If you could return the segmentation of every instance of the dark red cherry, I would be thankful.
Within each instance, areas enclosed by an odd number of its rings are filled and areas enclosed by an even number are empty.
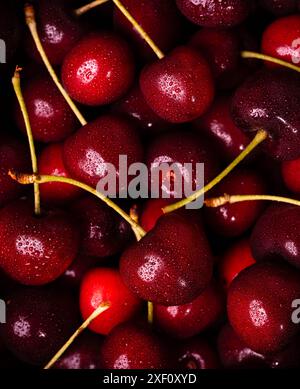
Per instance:
[[[107,104],[115,101],[127,92],[133,81],[135,68],[132,54],[128,45],[122,38],[112,33],[106,33],[102,32],[89,35],[82,39],[67,55],[64,60],[62,67],[62,81],[67,91],[72,98],[80,103],[87,105],[94,106]]]
[[[237,126],[246,131],[252,132],[256,130],[263,129],[267,131],[269,135],[268,139],[264,141],[265,151],[273,157],[279,160],[290,160],[300,157],[300,112],[298,108],[300,97],[300,80],[298,75],[294,72],[281,69],[275,69],[273,70],[263,70],[256,73],[238,88],[233,100],[232,112]]]
[[[104,344],[100,351],[101,366],[106,369],[159,369],[169,367],[168,365],[169,355],[161,339],[155,333],[145,326],[138,324],[126,323],[118,326],[106,337]]]
[[[188,304],[177,306],[172,306],[154,305],[154,322],[156,326],[168,335],[178,338],[188,338],[194,336],[215,324],[216,324],[221,317],[225,307],[225,303],[223,295],[218,286],[214,283],[212,283],[194,300]]]
[[[0,210],[0,266],[14,279],[23,284],[30,285],[41,285],[53,281],[61,275],[75,258],[77,253],[79,236],[77,227],[67,214],[59,210],[44,211],[42,216],[34,216],[33,207],[30,202],[23,200],[16,200]]]
[[[165,57],[146,66],[141,73],[140,84],[142,92],[148,104],[160,117],[172,123],[181,123],[188,122],[198,117],[208,109],[214,97],[214,83],[210,69],[205,59],[195,50],[191,48],[182,46],[177,48]]]
[[[251,9],[251,2],[240,0],[211,0],[207,1],[189,0],[175,0],[180,11],[191,21],[196,24],[207,27],[228,27],[239,24],[246,19]]]
[[[106,302],[110,304],[110,307],[91,323],[89,327],[94,332],[105,335],[111,332],[112,329],[121,323],[129,320],[138,312],[143,302],[133,294],[127,287],[122,280],[118,270],[106,268],[97,268],[89,271],[83,278],[80,289],[80,308],[83,319],[87,319],[100,304]]]
[[[4,134],[2,133],[0,136],[0,208],[9,201],[14,199],[21,195],[24,191],[24,187],[13,180],[8,176],[8,172],[11,168],[17,171],[22,171],[26,172],[30,171],[31,166],[30,163],[30,159],[27,145],[18,139],[10,135]]]
[[[212,272],[212,258],[206,237],[199,224],[187,217],[177,214],[169,214],[160,219],[154,228],[142,239],[128,248],[121,257],[120,268],[121,275],[125,283],[132,291],[145,300],[164,305],[181,305],[192,301],[207,287],[210,281]]]
[[[279,16],[282,15],[290,14],[296,11],[297,11],[297,0],[259,0],[259,4],[267,10],[274,14]]]
[[[76,289],[80,286],[82,280],[85,274],[91,269],[102,264],[102,261],[98,259],[100,258],[87,256],[79,253],[75,259],[66,270],[59,280],[63,286]]]
[[[81,251],[86,255],[98,257],[106,257],[114,255],[122,251],[133,237],[132,231],[130,225],[113,210],[110,208],[100,200],[94,197],[86,196],[74,202],[71,206],[71,210],[72,212],[78,220],[81,233]]]
[[[209,110],[201,117],[192,123],[194,127],[198,132],[206,135],[215,145],[221,156],[227,161],[231,161],[239,155],[245,148],[249,142],[249,139],[245,133],[239,128],[235,124],[231,115],[230,109],[231,105],[231,100],[227,97],[218,97]]]
[[[127,156],[128,166],[136,162],[142,162],[143,154],[142,147],[135,126],[127,119],[114,115],[105,115],[91,122],[77,131],[77,132],[66,140],[64,147],[64,162],[67,169],[72,176],[94,187],[98,184],[99,180],[104,178],[109,170],[108,164],[112,164],[116,168],[117,174],[119,171],[119,156],[123,155]],[[119,185],[117,185],[117,194],[118,190]]]
[[[78,127],[77,120],[73,113],[53,82],[48,76],[41,75],[27,81],[23,91],[25,101],[28,112],[34,139],[43,142],[55,142],[63,140],[73,132]],[[16,102],[15,109],[16,123],[21,130],[25,133],[26,131],[23,116],[18,104]]]
[[[263,54],[269,55],[291,63],[300,67],[300,14],[294,15],[288,16],[280,18],[271,23],[264,32],[262,38],[262,50]],[[266,61],[266,65],[272,67],[277,66],[270,62]]]
[[[300,193],[300,158],[297,159],[283,162],[281,168],[281,173],[285,184],[287,188],[291,191],[295,193]]]
[[[268,367],[265,356],[259,353],[254,351],[245,344],[243,340],[241,340],[234,330],[230,325],[231,324],[226,324],[221,330],[218,337],[218,350],[221,361],[223,366],[228,369],[247,369],[266,368]]]
[[[220,207],[214,208],[205,208],[205,214],[207,222],[213,231],[219,234],[230,237],[240,236],[251,227],[262,211],[264,207],[263,203],[258,201],[256,202],[253,201],[249,202],[243,202],[235,204],[226,204]],[[223,180],[216,190],[210,192],[209,197],[214,197],[223,196],[224,194],[235,195],[260,195],[265,194],[265,185],[261,177],[254,171],[242,169],[244,170],[237,170]]]
[[[300,268],[300,208],[296,206],[282,205],[271,205],[258,220],[253,230],[251,238],[251,246],[254,257],[257,260],[265,260],[279,257],[287,261],[293,265]]]
[[[220,364],[217,353],[207,340],[203,338],[198,336],[184,341],[178,347],[178,352],[177,350],[178,358],[178,367],[185,370],[188,369],[218,369]]]
[[[69,174],[66,169],[63,159],[63,143],[54,143],[46,146],[42,151],[38,159],[38,168],[39,174],[44,175],[52,175],[64,177],[69,177]],[[40,186],[40,190],[41,198],[43,202],[52,203],[63,203],[67,201],[71,200],[79,196],[81,192],[79,188],[68,184],[51,182],[53,183],[46,183]]]
[[[270,368],[277,369],[285,369],[298,368],[299,370],[300,364],[300,338],[299,334],[293,338],[288,346],[282,350],[274,354],[268,355],[267,358],[268,364]]]
[[[124,0],[122,3],[135,19],[138,23],[148,34],[158,47],[163,51],[169,51],[177,42],[182,32],[182,22],[180,14],[174,5],[172,0]],[[147,58],[152,58],[154,53],[140,36],[132,25],[115,6],[114,15],[114,23],[117,29],[131,39],[141,54]]]
[[[251,251],[250,243],[248,239],[243,239],[233,244],[230,248],[229,248],[221,259],[219,265],[219,275],[225,288],[228,289],[231,283],[238,275],[241,271],[248,267],[252,265],[256,262]]]
[[[99,351],[102,345],[103,341],[102,337],[89,332],[85,332],[73,343],[53,366],[54,369],[83,370],[92,370],[100,368],[99,359]]]
[[[284,263],[270,262],[262,262],[254,265],[241,272],[238,276],[231,284],[228,294],[228,301],[227,305],[229,321],[240,338],[253,350],[260,353],[268,353],[275,352],[285,347],[299,330],[299,326],[292,321],[292,316],[293,310],[292,305],[293,301],[299,298],[300,292],[300,273]]]
[[[1,332],[2,338],[9,350],[21,360],[30,364],[39,365],[47,363],[73,333],[78,325],[78,311],[74,299],[62,289],[53,288],[22,288],[11,295],[7,301],[7,320],[6,324],[1,325]]]
[[[39,0],[36,5],[37,26],[41,42],[51,64],[56,65],[60,65],[66,55],[80,39],[84,33],[86,31],[80,22],[73,16],[70,1],[64,0],[53,0],[49,1],[45,0]],[[41,60],[40,56],[33,42],[32,37],[28,35],[27,40],[27,54],[32,58],[40,62]]]
[[[145,231],[148,232],[153,229],[157,222],[160,217],[164,215],[162,208],[170,204],[171,200],[172,199],[165,199],[159,198],[161,199],[148,199],[144,205],[141,213],[140,220],[140,224]]]

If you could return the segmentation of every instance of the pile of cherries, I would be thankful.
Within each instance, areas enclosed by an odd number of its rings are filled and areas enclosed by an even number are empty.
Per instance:
[[[44,367],[72,334],[101,304],[109,303],[108,309],[99,315],[54,364],[55,369],[141,369],[174,368],[193,369],[226,368],[275,368],[300,367],[300,325],[292,320],[294,300],[300,299],[300,208],[295,205],[250,201],[192,210],[182,209],[163,215],[162,208],[175,202],[175,198],[117,200],[118,205],[128,213],[133,205],[137,210],[138,221],[147,234],[138,241],[129,223],[103,202],[80,188],[59,182],[40,184],[41,215],[34,214],[33,185],[21,185],[7,175],[10,169],[23,173],[32,173],[25,123],[11,84],[15,65],[22,66],[21,85],[37,150],[38,174],[72,178],[94,188],[107,173],[106,163],[118,167],[120,155],[127,155],[128,163],[143,162],[149,167],[165,162],[204,163],[206,185],[247,147],[259,129],[264,130],[268,137],[252,154],[204,198],[211,198],[225,195],[274,195],[300,199],[300,73],[269,61],[242,58],[242,51],[260,52],[300,67],[300,0],[211,0],[206,2],[191,0],[124,0],[120,1],[161,51],[156,54],[113,2],[109,1],[84,13],[74,12],[89,0],[40,0],[33,3],[41,43],[63,86],[87,120],[87,124],[80,123],[47,72],[25,22],[22,1],[0,2],[0,36],[7,44],[7,63],[0,65],[1,132],[0,141],[0,296],[6,303],[6,324],[0,324],[0,368]]]

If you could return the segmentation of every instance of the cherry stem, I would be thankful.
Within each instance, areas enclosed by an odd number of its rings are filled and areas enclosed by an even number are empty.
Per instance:
[[[34,141],[29,117],[24,98],[22,92],[21,88],[20,75],[21,68],[16,67],[12,81],[13,86],[23,117],[25,124],[26,130],[30,151],[32,166],[33,173],[36,174],[38,173],[38,167],[37,158],[36,154]],[[35,214],[39,216],[41,212],[40,201],[40,196],[39,185],[36,183],[34,183],[34,198]]]
[[[259,130],[254,138],[241,154],[224,170],[214,179],[207,185],[200,189],[190,196],[178,202],[165,207],[162,209],[164,213],[169,213],[181,208],[190,203],[194,201],[204,194],[209,191],[219,183],[239,164],[261,143],[266,139],[268,135],[265,130]]]
[[[31,174],[21,174],[11,170],[8,173],[10,177],[20,183],[25,185],[34,183],[41,184],[55,182],[63,183],[75,186],[80,188],[90,193],[100,199],[113,209],[123,218],[131,225],[131,227],[138,231],[141,237],[145,236],[146,232],[125,212],[116,204],[111,200],[103,194],[95,189],[83,183],[70,178],[58,176]]]
[[[142,28],[129,12],[121,2],[122,1],[116,0],[112,0],[116,6],[133,26],[135,29],[151,48],[156,55],[160,59],[164,58],[164,54],[158,47],[143,28]]]
[[[290,63],[286,61],[281,60],[277,58],[259,53],[250,51],[242,51],[241,54],[242,58],[249,59],[253,58],[256,59],[267,61],[290,69],[295,71],[300,72],[300,67],[297,66]]]
[[[249,201],[267,201],[278,202],[293,205],[300,206],[300,201],[293,199],[288,198],[279,196],[265,195],[232,195],[224,194],[223,196],[215,198],[205,200],[205,206],[215,208],[222,206],[226,204],[232,204]]]
[[[148,322],[151,326],[153,323],[153,303],[149,301],[147,302],[148,314]]]
[[[91,10],[96,7],[103,4],[108,2],[110,0],[95,0],[90,3],[83,6],[75,10],[74,13],[76,16],[80,16]]]
[[[75,340],[91,323],[94,320],[101,314],[107,310],[110,306],[109,303],[102,303],[81,325],[72,335],[67,341],[54,356],[43,369],[49,370],[65,352],[71,345]]]
[[[83,127],[87,122],[76,106],[75,104],[66,91],[63,87],[56,74],[50,62],[49,61],[41,42],[37,29],[34,7],[30,4],[26,4],[24,8],[26,23],[31,33],[33,39],[35,43],[37,49],[52,79],[59,90],[63,96],[73,112],[76,116]]]

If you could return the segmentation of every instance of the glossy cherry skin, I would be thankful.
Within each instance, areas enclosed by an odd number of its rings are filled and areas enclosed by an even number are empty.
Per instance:
[[[77,132],[66,140],[64,147],[64,162],[67,169],[73,177],[94,187],[98,184],[99,180],[105,177],[109,168],[107,164],[114,165],[118,174],[119,160],[119,155],[127,155],[128,166],[136,162],[142,162],[143,158],[143,152],[141,143],[136,128],[128,119],[114,115],[105,115],[91,122],[77,131]]]
[[[112,33],[103,33],[90,34],[84,38],[68,53],[63,62],[62,69],[62,79],[64,86],[71,97],[80,103],[91,106],[95,106],[108,104],[116,100],[126,93],[133,81],[135,67],[133,57],[127,42],[120,37]]]
[[[184,0],[175,0],[180,11],[191,21],[196,24],[206,27],[230,27],[239,24],[244,21],[247,17],[251,8],[251,3],[241,0],[211,0],[203,2],[204,1]]]
[[[207,340],[199,336],[183,341],[178,347],[177,356],[178,354],[178,367],[185,370],[188,369],[195,369],[199,370],[208,369],[218,369],[220,364],[217,353],[211,345],[207,341]]]
[[[63,143],[54,143],[48,145],[44,148],[39,156],[38,161],[38,168],[39,174],[44,175],[52,175],[64,177],[70,177],[70,176],[65,167],[63,159]],[[76,198],[80,195],[81,191],[79,188],[68,184],[51,182],[53,183],[46,183],[40,186],[40,192],[42,201],[48,203],[64,203],[68,201],[72,200]]]
[[[227,306],[229,319],[230,323],[239,336],[249,347],[255,351],[263,354],[268,353],[275,352],[285,347],[299,330],[298,325],[293,323],[291,318],[293,310],[292,303],[294,300],[299,298],[300,290],[300,273],[289,266],[279,262],[262,262],[254,265],[242,271],[232,283],[229,289]]]
[[[299,253],[300,247],[300,208],[296,206],[280,205],[271,205],[258,220],[253,230],[251,237],[251,246],[254,257],[257,260],[265,260],[278,257],[287,261],[291,264],[299,268],[300,268],[300,257]]]
[[[98,199],[90,196],[86,196],[73,202],[70,209],[77,219],[79,223],[81,234],[81,241],[80,250],[86,255],[98,257],[106,257],[114,255],[122,251],[133,238],[132,231],[130,225],[113,210]]]
[[[58,210],[51,210],[44,212],[42,216],[38,217],[34,215],[32,203],[24,200],[16,200],[0,210],[0,265],[12,278],[25,285],[42,285],[53,281],[61,275],[75,258],[77,253],[79,234],[77,229],[72,220],[65,212]]]
[[[170,204],[171,200],[172,199],[164,199],[160,198],[162,199],[148,199],[144,205],[143,206],[142,211],[140,217],[140,224],[145,231],[148,232],[153,229],[157,222],[160,217],[164,215],[162,208]]]
[[[212,259],[209,246],[204,232],[199,225],[191,219],[178,214],[169,214],[160,219],[154,228],[142,239],[128,248],[122,255],[120,265],[120,273],[125,283],[132,291],[145,300],[164,305],[180,305],[191,302],[208,286],[212,273]]]
[[[200,133],[204,134],[211,140],[222,157],[227,161],[231,161],[239,155],[245,148],[249,142],[249,139],[245,133],[239,128],[235,124],[231,115],[231,100],[227,97],[219,97],[214,102],[210,109],[201,117],[193,122],[193,127]]]
[[[176,45],[182,31],[182,22],[181,17],[172,0],[124,0],[122,3],[140,25],[163,52],[167,52]],[[114,9],[114,24],[117,29],[128,37],[134,44],[142,56],[148,58],[154,58],[154,53],[140,36],[132,25],[116,7]]]
[[[84,276],[88,271],[97,266],[102,265],[102,260],[97,257],[93,257],[87,256],[81,253],[78,254],[78,255],[68,268],[66,270],[63,275],[58,279],[64,287],[75,289],[79,289],[82,280]]]
[[[247,239],[243,239],[233,244],[230,248],[229,248],[221,259],[219,263],[219,275],[225,288],[228,289],[231,283],[238,275],[241,271],[248,267],[252,265],[256,262],[253,256],[250,245],[250,241]]]
[[[8,174],[9,169],[13,169],[17,171],[30,171],[30,158],[27,145],[23,142],[19,140],[12,136],[5,134],[1,134],[0,137],[0,208],[9,201],[13,200],[19,196],[23,193],[25,188],[9,177]]]
[[[282,69],[275,69],[273,70],[262,70],[252,76],[239,87],[236,92],[233,100],[232,111],[234,119],[238,127],[246,131],[253,131],[263,129],[268,132],[269,136],[264,142],[264,147],[266,152],[273,157],[281,161],[294,159],[300,156],[300,112],[298,108],[298,104],[300,97],[300,81],[296,72],[287,71]]]
[[[146,326],[140,324],[127,323],[117,326],[106,338],[100,352],[101,367],[107,369],[159,369],[169,367],[168,364],[169,357],[165,347],[160,338]]]
[[[263,35],[262,40],[262,50],[263,54],[269,55],[291,63],[300,66],[300,15],[294,14],[296,15],[287,16],[276,20],[268,26]],[[274,67],[273,63],[266,61],[266,65],[269,66]]]
[[[290,14],[296,11],[297,11],[297,0],[259,0],[259,4],[267,10],[278,16],[283,15]]]
[[[106,335],[110,333],[112,329],[121,323],[129,320],[139,311],[142,305],[142,301],[134,294],[129,290],[122,280],[118,270],[106,268],[96,268],[89,271],[83,278],[80,289],[80,308],[83,319],[86,320],[99,305],[106,302],[110,304],[110,307],[91,323],[89,328],[96,333]]]
[[[172,123],[181,123],[188,122],[198,117],[206,111],[212,102],[214,95],[214,83],[211,71],[206,61],[200,53],[189,47],[182,46],[177,48],[162,59],[154,62],[146,66],[143,70],[140,77],[140,86],[143,94],[148,104],[161,118]]]
[[[63,140],[78,128],[77,120],[73,113],[53,82],[48,76],[41,75],[27,81],[23,91],[25,101],[28,112],[34,139],[43,142],[57,142]],[[26,130],[24,120],[18,104],[16,102],[15,109],[16,122],[19,128],[26,134]]]
[[[228,204],[215,208],[205,208],[205,214],[207,222],[214,232],[224,236],[233,237],[240,236],[251,227],[264,208],[264,204],[258,201],[256,202],[253,201],[249,202],[244,202],[233,204]],[[236,170],[229,176],[224,179],[220,184],[217,189],[210,193],[209,197],[214,197],[223,196],[225,193],[231,195],[261,195],[265,193],[265,185],[261,177],[255,172],[251,170]]]
[[[78,311],[73,298],[63,290],[53,287],[49,288],[22,288],[11,295],[7,302],[7,323],[1,326],[1,336],[9,350],[21,360],[30,364],[41,365],[47,363],[72,334],[78,325]]]
[[[281,171],[282,177],[287,188],[291,191],[295,193],[300,193],[300,158],[297,159],[283,162],[281,167]]]
[[[214,283],[212,283],[194,300],[188,304],[177,306],[172,306],[154,305],[154,322],[157,327],[167,334],[177,338],[189,338],[196,335],[217,323],[221,317],[225,307],[225,303],[223,295],[218,286]]]

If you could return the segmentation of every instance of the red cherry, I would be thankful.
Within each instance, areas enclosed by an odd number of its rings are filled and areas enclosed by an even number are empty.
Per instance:
[[[297,1],[299,0],[260,0],[259,2],[262,7],[276,15],[284,15],[292,13],[296,11],[297,11]]]
[[[160,219],[152,231],[139,241],[128,248],[122,255],[120,265],[120,272],[124,281],[132,291],[145,300],[164,305],[179,305],[191,302],[207,287],[211,279],[212,265],[212,258],[206,237],[198,222],[178,214],[169,214]]]
[[[90,257],[83,254],[79,254],[76,258],[70,265],[59,279],[64,287],[67,287],[77,289],[80,285],[84,275],[91,269],[99,265],[99,262],[102,266],[102,261],[95,257]]]
[[[104,344],[100,351],[100,356],[102,363],[102,367],[106,369],[158,369],[170,367],[168,365],[169,356],[164,345],[159,337],[147,328],[139,324],[124,323],[118,326],[106,337]]]
[[[292,321],[292,302],[300,297],[300,273],[294,269],[282,263],[272,262],[262,262],[254,265],[242,271],[239,275],[232,283],[229,289],[228,296],[228,314],[230,322],[240,338],[253,350],[260,353],[269,353],[278,351],[288,344],[292,338],[298,331],[298,325]]]
[[[128,167],[133,163],[142,161],[143,153],[141,144],[135,126],[125,118],[109,115],[105,115],[91,122],[77,131],[77,132],[66,140],[64,147],[64,158],[65,166],[72,176],[94,187],[98,184],[99,180],[105,177],[108,170],[107,163],[112,164],[119,172],[119,155],[127,155]]]
[[[94,332],[105,335],[111,332],[111,330],[119,324],[130,319],[138,312],[141,307],[142,301],[133,294],[126,286],[123,282],[119,273],[117,270],[106,268],[98,268],[89,271],[83,278],[80,289],[80,308],[83,319],[86,320],[101,303],[109,302],[110,307],[91,323],[89,327]]]
[[[63,144],[59,143],[51,144],[45,147],[42,151],[39,157],[38,162],[38,168],[39,174],[44,175],[52,175],[64,177],[69,177],[69,174],[66,169],[63,159]],[[62,183],[46,183],[40,186],[40,191],[42,202],[53,203],[63,203],[73,199],[77,197],[81,193],[80,189],[74,186]]]
[[[79,236],[77,228],[67,215],[61,211],[48,211],[40,217],[34,215],[31,204],[27,201],[21,200],[16,200],[0,210],[0,266],[14,279],[23,284],[30,285],[41,285],[53,281],[63,273],[74,259],[77,253]]]
[[[231,283],[241,271],[248,267],[252,265],[256,262],[251,252],[250,243],[247,239],[243,239],[232,245],[225,254],[222,258],[219,264],[219,274],[222,281],[227,290]]]
[[[240,236],[251,227],[265,207],[261,202],[252,201],[233,204],[226,204],[217,208],[205,208],[205,214],[207,222],[214,232],[226,236],[231,237]],[[218,189],[210,193],[211,197],[221,196],[225,194],[236,195],[261,195],[265,193],[265,185],[261,178],[256,172],[248,170],[237,170],[227,177],[226,177],[218,187]]]
[[[170,306],[154,305],[154,322],[158,328],[163,330],[167,334],[179,338],[189,338],[201,332],[215,324],[220,318],[224,310],[224,299],[220,290],[216,284],[212,283],[209,287],[204,290],[197,298],[188,304],[177,306]]]
[[[207,340],[201,337],[195,337],[185,341],[179,345],[177,353],[178,353],[178,357],[179,367],[182,369],[218,369],[220,364],[218,359],[218,355],[214,349],[207,341]]]
[[[281,170],[283,179],[285,184],[288,189],[295,193],[300,193],[300,158],[290,161],[286,161],[282,163],[282,165]]]
[[[170,204],[171,200],[169,199],[150,199],[144,204],[140,218],[140,224],[145,231],[148,232],[153,229],[157,222],[160,217],[164,215],[162,208]]]
[[[62,68],[62,77],[63,83],[67,91],[72,98],[80,103],[92,106],[107,104],[116,100],[126,93],[133,81],[134,75],[134,64],[132,55],[128,45],[122,38],[112,33],[94,33],[82,39],[67,55],[64,60]]]
[[[63,140],[73,132],[78,127],[76,118],[63,97],[58,90],[51,79],[47,76],[41,75],[27,81],[23,91],[25,101],[28,112],[34,139],[43,142],[57,142]],[[25,133],[26,131],[24,120],[19,106],[16,102],[15,109],[16,122],[19,128]]]
[[[165,57],[152,63],[144,68],[141,74],[140,81],[141,90],[149,106],[162,118],[172,123],[182,123],[190,121],[197,118],[209,108],[214,96],[214,84],[211,71],[205,59],[195,50],[191,48],[182,46],[177,48]]]

